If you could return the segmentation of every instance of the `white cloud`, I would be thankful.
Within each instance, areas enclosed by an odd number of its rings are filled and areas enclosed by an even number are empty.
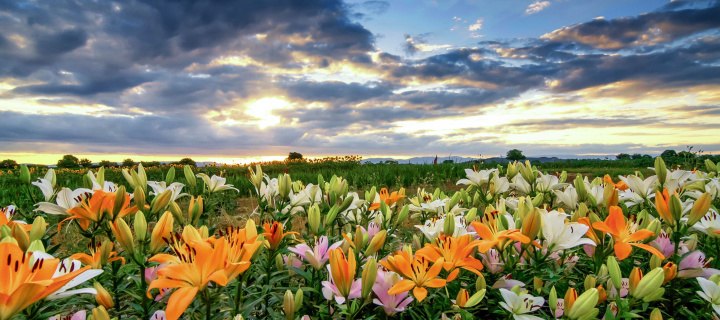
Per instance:
[[[470,31],[478,31],[482,29],[483,27],[484,19],[482,18],[478,18],[475,23],[469,26],[468,29]]]
[[[525,14],[529,15],[540,12],[541,11],[550,6],[552,4],[548,1],[539,1],[539,0],[529,5],[525,12]]]

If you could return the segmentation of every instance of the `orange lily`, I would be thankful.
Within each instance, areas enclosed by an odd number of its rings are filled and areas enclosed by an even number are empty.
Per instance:
[[[116,252],[112,251],[113,247],[112,243],[108,241],[104,241],[101,245],[96,245],[94,248],[90,243],[88,246],[91,252],[91,255],[83,253],[79,253],[73,254],[70,258],[78,260],[84,264],[91,266],[92,269],[101,269],[109,263],[114,261],[121,260],[124,265],[126,260],[122,257],[112,257],[118,254]]]
[[[380,201],[380,202],[374,203],[370,206],[368,210],[375,210],[381,207],[381,202],[384,202],[389,206],[390,206],[396,202],[400,199],[405,197],[404,193],[399,195],[397,191],[393,191],[391,195],[388,190],[386,188],[382,188],[379,193]]]
[[[457,276],[461,268],[473,272],[479,276],[483,276],[480,272],[483,268],[482,262],[472,256],[473,249],[481,243],[481,240],[470,241],[470,235],[466,235],[456,238],[444,235],[440,235],[438,239],[439,245],[430,244],[426,244],[425,247],[417,251],[417,255],[422,256],[433,262],[435,262],[442,258],[444,260],[443,267],[446,271],[451,272],[446,281],[453,281]]]
[[[166,318],[170,320],[178,320],[199,291],[205,290],[210,281],[220,286],[225,286],[233,278],[229,278],[227,270],[238,267],[227,262],[228,246],[226,241],[197,241],[187,227],[180,238],[171,237],[171,247],[175,255],[165,254],[158,254],[147,260],[162,263],[168,263],[168,265],[157,272],[158,278],[149,285],[147,293],[148,297],[152,298],[151,289],[164,289],[177,288],[170,297],[166,311]]]
[[[270,244],[270,249],[274,250],[278,248],[283,238],[288,235],[293,234],[300,235],[296,232],[289,232],[283,233],[283,228],[284,228],[282,224],[276,221],[274,221],[271,225],[268,221],[264,223],[263,228],[265,232],[262,233]]]
[[[606,174],[603,179],[603,181],[607,184],[612,185],[617,189],[623,191],[624,191],[630,188],[629,187],[624,181],[619,181],[618,183],[614,183],[612,180],[612,179],[609,174]]]
[[[499,231],[498,211],[495,210],[486,212],[480,220],[481,221],[473,221],[472,224],[478,235],[485,241],[478,245],[478,250],[483,253],[495,246],[498,250],[502,250],[513,241],[517,241],[523,243],[530,243],[530,238],[522,234],[521,230],[517,229],[511,229]]]
[[[0,243],[0,280],[0,320],[8,320],[35,302],[44,298],[61,288],[91,267],[87,266],[58,277],[52,278],[60,261],[59,259],[46,259],[38,257],[34,257],[32,252],[26,253],[16,244],[10,242]]]
[[[675,220],[672,215],[670,211],[669,204],[671,196],[668,189],[663,189],[662,194],[660,191],[656,191],[655,202],[658,213],[663,220],[671,227],[675,226]],[[677,195],[676,191],[674,195]]]
[[[348,256],[346,257],[341,248],[337,248],[329,251],[330,258],[329,260],[332,279],[341,296],[348,298],[352,290],[352,286],[355,281],[356,265],[355,255],[352,249],[349,249]]]
[[[637,224],[626,220],[621,208],[617,206],[611,206],[609,216],[604,222],[600,221],[593,223],[594,230],[595,229],[611,235],[615,243],[614,247],[615,253],[618,259],[622,260],[628,257],[632,251],[633,246],[646,250],[664,260],[664,255],[654,248],[646,244],[636,243],[654,235],[654,232],[645,229],[637,230]]]
[[[109,214],[112,221],[120,217],[120,218],[134,213],[138,210],[137,206],[129,207],[130,199],[129,195],[125,194],[123,203],[119,211],[114,213],[114,209],[116,198],[116,193],[106,193],[101,190],[96,190],[92,197],[84,199],[79,206],[68,209],[67,212],[72,215],[58,224],[58,230],[61,224],[66,221],[75,219],[79,219],[79,224],[83,230],[87,230],[90,222],[100,222],[104,217],[106,212]]]
[[[398,282],[389,289],[388,294],[393,295],[413,290],[413,294],[418,301],[425,299],[428,293],[426,287],[436,288],[446,286],[447,280],[437,278],[443,267],[444,258],[439,258],[431,267],[429,260],[420,254],[411,259],[408,252],[397,252],[393,255],[387,257],[387,261],[379,261],[387,269],[402,275],[405,279]]]
[[[221,239],[210,238],[212,242],[225,241],[228,243],[228,252],[227,259],[228,265],[233,267],[226,269],[227,278],[232,279],[246,271],[250,265],[250,261],[256,251],[263,242],[256,241],[258,234],[253,220],[249,220],[245,228],[228,227],[225,232],[221,232]]]

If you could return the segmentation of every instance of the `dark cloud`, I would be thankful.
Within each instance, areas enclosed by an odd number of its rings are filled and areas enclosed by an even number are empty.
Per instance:
[[[315,101],[330,102],[338,104],[342,104],[354,102],[358,102],[380,97],[386,97],[397,87],[387,82],[372,82],[364,84],[356,83],[347,83],[339,81],[325,81],[321,82],[311,81],[295,81],[283,85],[291,96],[310,101]]]
[[[496,102],[506,98],[517,96],[519,93],[516,89],[510,88],[493,90],[489,89],[481,89],[469,87],[448,87],[440,90],[426,91],[416,91],[418,90],[407,91],[395,96],[394,99],[403,100],[418,105],[430,105],[437,109],[445,109],[454,107],[458,107],[462,108],[474,106],[481,106]]]

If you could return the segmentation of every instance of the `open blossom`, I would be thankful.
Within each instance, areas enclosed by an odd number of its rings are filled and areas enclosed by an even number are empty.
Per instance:
[[[653,192],[654,186],[658,183],[657,176],[652,176],[645,179],[644,180],[639,177],[635,175],[628,175],[627,177],[623,176],[618,176],[633,192],[637,194],[644,199],[647,199]]]
[[[181,193],[184,186],[182,183],[176,182],[171,183],[168,187],[165,181],[155,182],[157,181],[148,181],[147,183],[154,191],[149,193],[152,194],[159,195],[163,193],[167,190],[172,190],[171,199],[172,201],[176,201],[178,199],[189,195],[186,193]]]
[[[499,251],[493,249],[489,249],[485,254],[481,254],[483,263],[489,272],[494,273],[499,272],[503,270],[503,262],[501,262],[499,255]]]
[[[57,203],[45,202],[40,202],[35,205],[39,207],[33,211],[41,211],[48,214],[59,215],[68,215],[67,210],[71,209],[80,205],[83,201],[91,196],[95,192],[85,188],[80,188],[73,190],[66,188],[62,188],[57,194],[55,201]]]
[[[710,264],[706,259],[706,255],[702,252],[698,250],[691,253],[681,260],[678,266],[678,278],[688,278],[699,277],[708,278],[714,274],[720,274],[720,270],[712,268],[706,268]]]
[[[465,185],[469,185],[480,186],[488,182],[490,178],[490,175],[498,169],[493,169],[476,171],[472,169],[465,169],[465,174],[466,172],[467,179],[461,179],[455,184],[459,185],[461,184]]]
[[[62,316],[58,315],[48,318],[48,320],[86,320],[87,314],[85,310],[81,310],[65,316]]]
[[[311,248],[306,244],[299,244],[293,248],[289,248],[290,251],[296,254],[304,259],[317,270],[321,270],[325,264],[329,259],[329,252],[334,249],[338,248],[344,241],[339,241],[328,247],[329,243],[327,236],[322,236],[317,239],[313,248]]]
[[[503,308],[511,313],[516,320],[542,320],[542,318],[526,314],[539,310],[544,304],[546,300],[542,297],[535,297],[526,293],[522,293],[519,295],[509,290],[503,289],[501,287],[500,292],[504,299],[500,304]]]
[[[410,252],[405,251],[401,251],[387,257],[387,261],[379,261],[382,266],[401,275],[405,278],[393,286],[388,292],[388,294],[397,294],[413,290],[414,297],[419,301],[424,300],[427,296],[428,292],[426,288],[433,288],[444,287],[447,281],[444,279],[437,278],[443,268],[444,258],[439,258],[434,264],[430,265],[430,261],[422,255],[416,255],[412,257]]]
[[[589,229],[589,226],[574,222],[566,222],[565,220],[567,215],[561,212],[553,210],[543,215],[542,225],[542,232],[545,239],[544,248],[553,251],[563,250],[575,247],[581,245],[595,245],[595,242],[587,238],[582,238]]]
[[[231,189],[239,192],[238,188],[234,188],[232,184],[226,184],[226,178],[215,175],[210,177],[203,173],[200,173],[196,176],[201,178],[204,182],[206,187],[209,192],[217,192]]]
[[[699,221],[692,226],[693,229],[700,231],[706,234],[711,237],[717,237],[719,236],[712,231],[720,230],[720,216],[714,209],[710,209],[706,215],[702,217]]]
[[[46,201],[50,201],[50,200],[54,194],[53,186],[51,182],[45,179],[39,178],[38,181],[32,182],[32,184],[38,187],[41,191],[45,200]]]
[[[707,301],[710,302],[713,308],[716,313],[720,314],[720,286],[716,283],[712,281],[702,278],[697,278],[697,280],[702,290],[703,291],[697,291],[698,295]]]
[[[378,298],[373,299],[373,303],[377,305],[382,306],[386,314],[391,315],[404,311],[406,306],[413,300],[408,291],[392,295],[387,292],[402,279],[396,272],[388,271],[378,270],[375,282],[372,288],[377,297]]]
[[[330,263],[327,267],[330,277],[330,281],[322,281],[323,288],[322,291],[324,296],[328,301],[334,297],[337,304],[344,304],[347,299],[355,299],[361,297],[362,284],[361,279],[355,279],[356,263],[354,252],[351,248],[346,258],[341,248],[330,250]]]

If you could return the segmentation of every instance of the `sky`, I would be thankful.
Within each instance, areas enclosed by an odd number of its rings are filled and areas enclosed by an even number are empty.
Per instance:
[[[480,157],[501,156],[515,147],[530,156],[636,153],[658,154],[667,149],[699,151],[716,154],[720,147],[720,1],[450,0],[348,0],[178,1],[0,0],[0,158],[26,163],[54,164],[65,153],[95,161],[125,159],[171,161],[190,156],[197,161],[237,162],[285,158],[290,151],[310,157],[349,155],[369,157],[459,156]]]

